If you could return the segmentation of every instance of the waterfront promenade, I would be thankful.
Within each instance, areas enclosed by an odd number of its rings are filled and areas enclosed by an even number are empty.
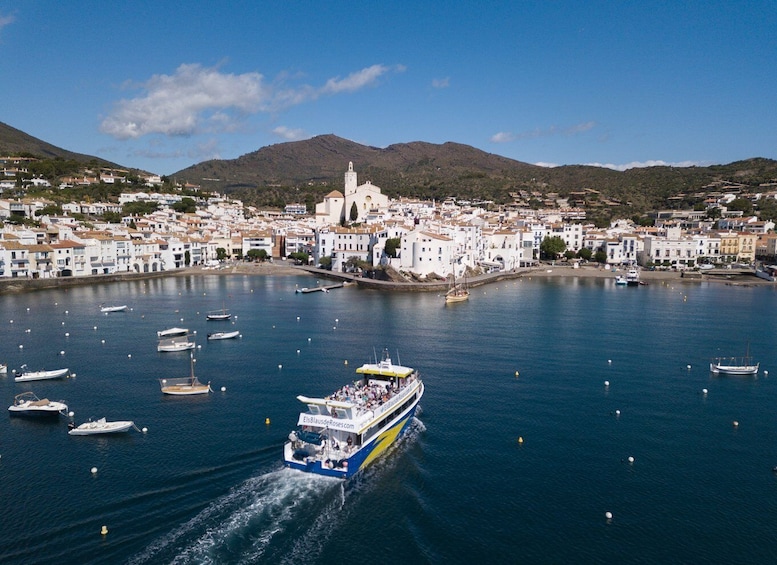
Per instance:
[[[362,288],[387,291],[422,292],[439,292],[447,290],[449,283],[445,281],[421,282],[409,281],[403,282],[378,280],[347,273],[343,273],[307,266],[295,266],[284,261],[266,262],[261,263],[236,261],[215,269],[204,268],[199,266],[167,271],[148,273],[121,273],[80,277],[65,277],[42,279],[24,279],[16,278],[0,279],[0,294],[13,293],[133,280],[188,275],[230,275],[273,276],[308,275],[338,281],[354,283]],[[517,269],[512,271],[483,274],[467,278],[467,285],[473,288],[502,281],[528,277],[553,278],[557,277],[612,278],[623,271],[616,272],[598,265],[588,265],[577,268],[563,264],[544,264],[539,266]],[[756,277],[751,270],[718,270],[702,274],[698,272],[653,271],[641,270],[640,275],[642,282],[673,281],[687,283],[711,282],[724,283],[733,286],[775,284]]]

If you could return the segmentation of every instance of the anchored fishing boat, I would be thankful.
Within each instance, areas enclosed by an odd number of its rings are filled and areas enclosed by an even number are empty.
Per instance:
[[[738,375],[757,375],[760,363],[755,363],[749,353],[749,345],[745,357],[720,357],[713,359],[710,363],[710,371],[715,374]]]
[[[394,364],[385,350],[382,361],[363,365],[355,371],[362,377],[325,398],[297,397],[307,408],[299,414],[298,428],[290,433],[283,449],[283,459],[286,467],[327,476],[343,478],[351,477],[384,453],[402,434],[412,419],[424,391],[424,386],[417,371],[409,367]]]

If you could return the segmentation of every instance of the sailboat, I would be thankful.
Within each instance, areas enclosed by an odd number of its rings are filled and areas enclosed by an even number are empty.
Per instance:
[[[451,285],[445,296],[445,300],[446,304],[466,301],[469,297],[469,293],[466,282],[466,275],[463,283],[456,283],[455,272],[455,266],[452,273],[452,280]]]
[[[757,375],[760,363],[754,363],[749,353],[749,343],[744,357],[731,357],[727,358],[723,357],[714,358],[710,363],[710,371],[715,374],[740,375]]]
[[[164,394],[173,395],[192,395],[207,394],[212,391],[210,386],[210,382],[204,384],[199,381],[195,375],[194,370],[195,359],[193,355],[190,355],[190,375],[187,377],[178,378],[160,379],[161,390]]]
[[[223,305],[221,310],[211,311],[206,314],[206,319],[209,321],[225,321],[230,319],[232,315],[228,311]]]

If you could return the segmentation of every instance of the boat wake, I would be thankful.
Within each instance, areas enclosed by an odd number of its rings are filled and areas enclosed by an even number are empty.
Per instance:
[[[371,488],[371,484],[393,466],[397,464],[397,457],[388,454],[349,482],[288,469],[282,469],[251,478],[227,494],[214,501],[190,520],[151,544],[128,561],[133,565],[162,562],[175,564],[248,563],[264,562],[287,563],[310,562],[320,555],[329,539],[347,520],[350,513],[346,501],[354,497],[353,503]],[[401,449],[424,430],[422,422],[414,418],[402,439],[394,448]]]

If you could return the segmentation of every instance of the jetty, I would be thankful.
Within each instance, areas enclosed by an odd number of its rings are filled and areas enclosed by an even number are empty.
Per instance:
[[[304,294],[316,292],[328,292],[333,289],[340,288],[344,287],[344,282],[335,284],[319,286],[315,287],[309,287],[297,288],[294,292]]]

